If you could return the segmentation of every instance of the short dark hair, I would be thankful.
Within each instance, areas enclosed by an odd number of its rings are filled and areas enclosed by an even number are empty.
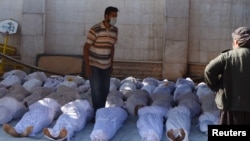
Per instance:
[[[108,15],[112,12],[118,12],[119,11],[118,8],[111,6],[110,6],[105,9],[105,13],[103,14]]]

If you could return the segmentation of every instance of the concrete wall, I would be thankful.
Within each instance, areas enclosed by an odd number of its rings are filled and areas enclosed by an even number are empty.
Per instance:
[[[188,59],[190,63],[201,63],[205,64],[211,59],[218,55],[218,53],[226,49],[231,48],[232,41],[231,36],[232,31],[236,28],[240,26],[246,26],[250,27],[250,0],[190,0],[190,7],[189,30],[189,44]]]
[[[35,64],[35,58],[37,53],[62,54],[73,54],[77,55],[82,54],[82,48],[86,40],[86,35],[91,26],[103,20],[104,10],[106,7],[111,5],[119,8],[117,27],[119,27],[119,38],[116,46],[115,59],[118,62],[123,62],[116,64],[132,63],[136,66],[144,66],[142,62],[157,64],[155,66],[159,67],[156,72],[150,73],[157,73],[162,70],[161,74],[162,78],[174,79],[188,75],[188,65],[192,64],[204,65],[225,49],[231,48],[231,32],[238,26],[250,26],[250,1],[246,0],[147,0],[135,0],[133,1],[121,0],[42,0],[0,0],[0,20],[11,18],[17,20],[20,24],[19,32],[11,37],[10,44],[17,47],[23,61],[31,64]],[[130,76],[130,68],[125,73]],[[0,41],[2,42],[4,38],[0,35]],[[141,65],[135,65],[139,62]]]
[[[15,20],[17,23],[21,24],[22,18],[22,12],[23,6],[22,8],[23,2],[23,0],[0,0],[0,21],[4,20],[9,19]],[[9,36],[9,38],[8,45],[13,46],[19,48],[20,48],[21,44],[21,26],[19,25],[18,29],[16,34],[13,34]],[[5,34],[0,33],[0,43],[3,44],[6,36]]]

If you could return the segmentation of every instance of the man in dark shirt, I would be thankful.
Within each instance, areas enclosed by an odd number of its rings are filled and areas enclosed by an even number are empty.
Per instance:
[[[223,107],[221,113],[221,117],[220,124],[250,124],[250,102],[249,104],[250,98],[250,29],[246,27],[239,27],[232,33],[233,43],[233,49],[222,53],[214,59],[209,62],[205,69],[204,76],[205,74],[205,81],[209,87],[216,92],[220,91],[224,91],[222,93],[223,103],[222,101]]]

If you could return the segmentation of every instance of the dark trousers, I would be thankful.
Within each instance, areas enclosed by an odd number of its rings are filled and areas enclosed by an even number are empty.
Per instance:
[[[89,78],[91,90],[92,102],[94,110],[95,113],[96,111],[96,110],[100,108],[105,107],[105,105],[108,93],[109,93],[110,86],[111,68],[103,69],[95,67],[91,67],[92,73],[91,77]]]
[[[249,126],[250,122],[250,112],[244,111],[228,111],[226,110],[221,112],[220,124],[224,125],[228,125],[243,124],[248,124]]]

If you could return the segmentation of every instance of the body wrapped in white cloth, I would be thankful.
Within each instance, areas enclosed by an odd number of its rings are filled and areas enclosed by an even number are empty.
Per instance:
[[[7,123],[13,119],[20,118],[24,115],[23,114],[27,111],[27,109],[24,105],[22,101],[25,97],[29,96],[30,94],[23,86],[19,84],[16,84],[10,87],[8,92],[5,96],[0,99],[0,124],[2,124]]]
[[[51,128],[47,128],[46,130],[48,130],[49,134],[49,136],[45,134],[45,138],[46,137],[50,138],[52,135],[52,138],[60,139],[58,137],[63,129],[66,129],[67,133],[66,136],[62,136],[63,138],[67,138],[67,141],[71,141],[70,140],[74,134],[74,132],[77,132],[83,129],[87,123],[93,115],[93,109],[89,102],[86,100],[77,99],[77,100],[70,102],[61,107],[61,111],[63,112],[56,121],[55,125]]]
[[[120,129],[127,118],[128,114],[123,108],[119,107],[105,107],[107,108],[102,108],[98,109],[96,113],[96,117],[94,127],[90,135],[91,141],[109,141],[117,132]]]
[[[137,127],[139,131],[139,133],[142,139],[140,140],[145,141],[160,141],[162,137],[163,131],[163,125],[164,117],[167,112],[167,109],[159,106],[147,106],[139,109],[138,114],[139,118],[137,121]]]
[[[31,105],[30,104],[29,110],[30,111],[26,112],[19,122],[14,127],[17,132],[18,133],[22,133],[25,131],[27,127],[32,126],[33,126],[33,129],[29,136],[34,136],[44,128],[50,125],[54,119],[56,115],[59,111],[61,106],[59,105],[57,101],[51,98],[45,98],[43,99],[38,101]]]
[[[180,140],[185,141],[189,141],[188,137],[190,132],[191,122],[190,109],[189,111],[188,107],[182,106],[176,106],[168,111],[168,117],[166,123],[166,131],[167,137],[169,141],[173,141],[173,139],[179,138],[183,138]]]

